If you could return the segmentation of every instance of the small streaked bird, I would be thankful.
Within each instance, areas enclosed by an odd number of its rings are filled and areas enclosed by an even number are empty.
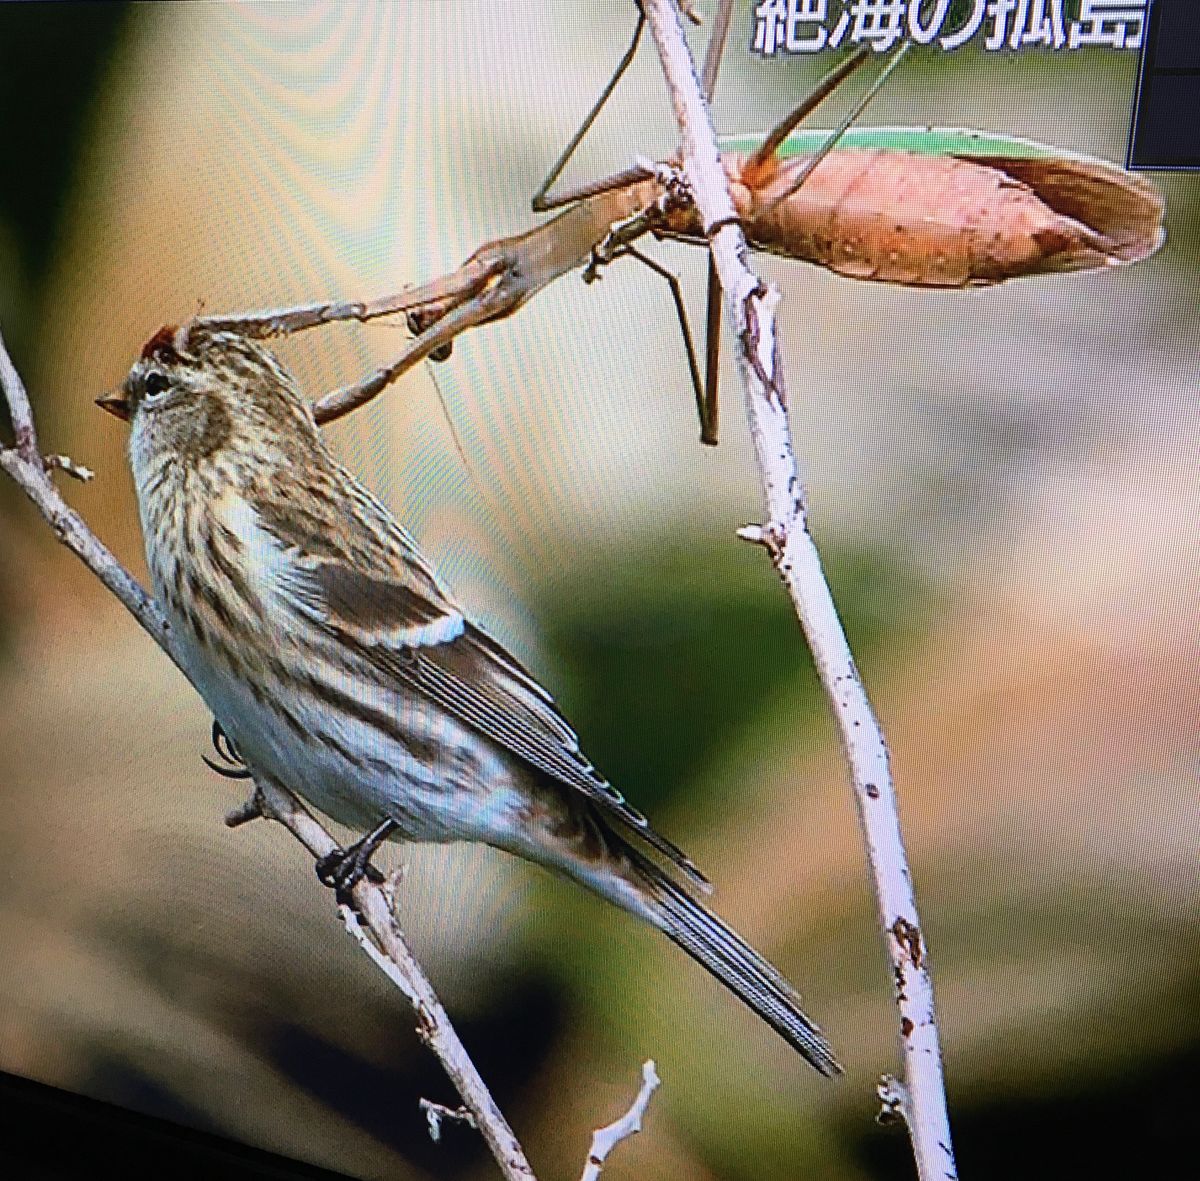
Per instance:
[[[131,424],[129,451],[153,589],[175,632],[185,670],[252,775],[297,793],[338,822],[370,834],[341,860],[333,879],[343,886],[362,870],[379,839],[483,842],[563,874],[658,928],[736,994],[825,1075],[841,1070],[825,1038],[801,1009],[799,996],[778,971],[695,898],[710,887],[692,862],[624,800],[581,753],[576,736],[548,693],[510,654],[467,618],[392,514],[329,453],[296,383],[267,349],[243,336],[198,325],[163,328],[148,341],[121,387],[98,404]]]

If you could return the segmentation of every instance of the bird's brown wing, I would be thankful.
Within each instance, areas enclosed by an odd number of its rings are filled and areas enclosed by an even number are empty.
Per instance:
[[[467,623],[461,636],[449,642],[404,653],[379,652],[381,666],[520,759],[560,783],[583,793],[686,874],[695,885],[709,889],[708,879],[678,847],[651,828],[646,817],[630,805],[616,788],[606,781],[581,752],[577,736],[544,688],[500,645],[475,625]]]
[[[291,608],[359,650],[368,664],[391,683],[401,683],[438,704],[451,715],[536,770],[567,787],[580,792],[681,871],[695,887],[711,889],[706,877],[678,847],[652,829],[644,815],[632,807],[583,755],[576,734],[546,690],[502,646],[465,618],[432,578],[412,579],[405,568],[379,562],[369,573],[344,560],[311,556],[293,548],[287,579],[287,598]]]

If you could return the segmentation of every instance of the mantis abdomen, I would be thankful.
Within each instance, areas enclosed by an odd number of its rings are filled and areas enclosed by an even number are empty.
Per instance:
[[[752,247],[812,262],[849,277],[920,287],[960,287],[992,284],[1025,275],[1090,269],[1139,261],[1155,251],[1163,241],[1161,196],[1150,182],[1099,160],[1067,155],[1033,154],[1028,155],[938,154],[884,147],[843,147],[828,154],[794,192],[789,191],[812,154],[781,154],[761,162],[736,152],[724,156],[735,203]],[[995,147],[995,141],[979,141],[979,148]]]

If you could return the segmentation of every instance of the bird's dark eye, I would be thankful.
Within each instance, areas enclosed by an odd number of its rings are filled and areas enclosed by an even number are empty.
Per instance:
[[[166,376],[159,372],[151,372],[145,377],[144,386],[147,395],[152,397],[163,393],[168,389],[170,384]]]

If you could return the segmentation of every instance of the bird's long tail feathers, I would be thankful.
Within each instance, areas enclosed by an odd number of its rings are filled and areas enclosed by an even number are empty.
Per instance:
[[[643,853],[628,845],[623,850],[652,901],[658,925],[673,941],[712,974],[777,1031],[820,1073],[829,1077],[843,1071],[823,1033],[803,1012],[799,995],[780,972],[715,915],[688,894]]]

